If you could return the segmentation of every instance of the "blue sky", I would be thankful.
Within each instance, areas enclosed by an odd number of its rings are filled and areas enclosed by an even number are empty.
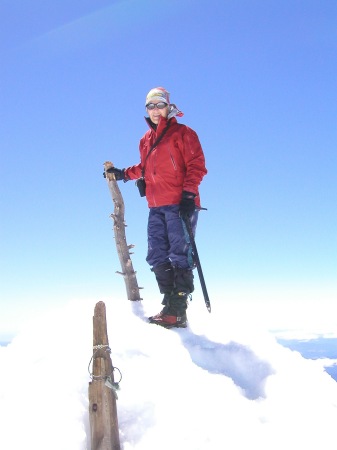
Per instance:
[[[197,131],[204,149],[208,171],[201,187],[202,204],[209,209],[201,214],[197,234],[197,243],[212,303],[249,301],[258,305],[301,302],[319,306],[336,298],[337,234],[336,230],[337,54],[337,3],[333,0],[231,0],[153,0],[98,1],[2,0],[0,6],[0,90],[1,206],[0,333],[12,333],[30,315],[75,298],[111,298],[125,292],[123,279],[114,273],[119,269],[110,216],[113,206],[102,172],[104,161],[110,160],[119,168],[138,162],[138,141],[146,130],[144,103],[146,93],[154,86],[165,86],[171,93],[171,98],[185,114],[181,121]],[[120,185],[125,200],[128,242],[136,245],[133,261],[145,301],[157,295],[155,281],[145,261],[147,206],[132,182]],[[201,290],[197,287],[194,301],[202,301]]]

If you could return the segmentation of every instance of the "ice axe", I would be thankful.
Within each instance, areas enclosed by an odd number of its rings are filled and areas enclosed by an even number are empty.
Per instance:
[[[204,276],[202,270],[200,261],[195,241],[191,223],[190,218],[186,215],[185,214],[182,218],[186,226],[190,241],[190,242],[192,249],[193,258],[196,265],[203,294],[205,303],[208,311],[211,312],[211,306],[206,286]],[[199,208],[202,209],[206,209],[204,208]]]

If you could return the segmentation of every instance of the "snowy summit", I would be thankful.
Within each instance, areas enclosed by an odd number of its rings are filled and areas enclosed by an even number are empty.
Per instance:
[[[155,306],[121,299],[108,299],[106,303],[109,341],[113,365],[119,369],[122,375],[117,403],[121,443],[123,450],[218,450],[224,448],[235,450],[249,448],[289,450],[329,448],[334,441],[337,418],[337,384],[324,370],[324,360],[306,360],[298,353],[282,347],[270,332],[256,321],[251,326],[230,306],[220,309],[214,300],[213,313],[209,315],[201,301],[193,300],[190,310],[189,328],[168,330],[147,322],[144,307]],[[66,307],[39,317],[6,346],[0,348],[1,443],[6,450],[29,448],[36,450],[90,450],[90,431],[88,415],[88,384],[90,380],[88,366],[92,353],[92,319],[95,301],[74,301]]]

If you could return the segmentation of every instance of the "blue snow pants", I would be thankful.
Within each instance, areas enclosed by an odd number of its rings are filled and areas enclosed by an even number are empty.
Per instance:
[[[173,267],[177,267],[183,269],[193,268],[192,251],[187,230],[185,224],[179,215],[179,205],[167,205],[169,206],[154,207],[150,208],[148,222],[148,252],[146,260],[150,266],[155,267],[165,263],[171,263]],[[195,234],[198,217],[198,211],[195,211],[190,219],[194,235]]]

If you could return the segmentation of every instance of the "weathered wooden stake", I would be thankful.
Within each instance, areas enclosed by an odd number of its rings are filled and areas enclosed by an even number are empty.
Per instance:
[[[109,344],[107,332],[106,311],[104,302],[98,302],[95,307],[93,321],[93,346],[92,369],[92,380],[89,384],[89,413],[91,433],[91,450],[120,450],[119,432],[115,391],[106,384],[114,385],[114,369],[111,361]]]
[[[122,267],[122,272],[116,272],[124,277],[128,299],[134,301],[142,300],[140,297],[139,289],[143,289],[138,286],[135,270],[134,271],[130,255],[130,251],[135,245],[127,245],[125,231],[124,206],[122,195],[115,179],[114,175],[106,172],[106,178],[110,192],[111,193],[114,205],[114,212],[111,216],[114,222],[114,233],[118,256]],[[105,162],[104,165],[105,170],[113,166],[112,162]]]

